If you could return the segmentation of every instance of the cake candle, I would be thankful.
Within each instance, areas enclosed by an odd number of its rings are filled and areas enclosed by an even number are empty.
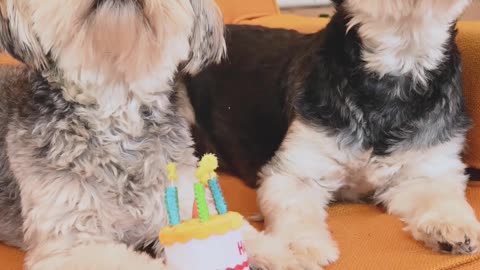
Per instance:
[[[218,214],[222,215],[227,213],[227,206],[222,192],[220,186],[216,177],[210,177],[212,178],[208,181],[209,185],[215,204]]]
[[[174,226],[180,224],[179,205],[178,198],[178,194],[177,187],[175,187],[173,183],[177,180],[178,176],[176,174],[176,167],[174,163],[170,163],[167,167],[168,174],[167,177],[169,181],[170,185],[166,187],[165,196],[165,200],[167,211],[170,226]]]
[[[194,188],[195,200],[199,217],[200,221],[204,222],[209,220],[209,213],[208,206],[205,194],[205,187],[203,183],[202,182],[199,182],[195,183]]]

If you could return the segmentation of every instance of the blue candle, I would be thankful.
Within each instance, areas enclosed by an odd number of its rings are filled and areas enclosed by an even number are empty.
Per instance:
[[[179,206],[178,199],[178,195],[177,188],[172,186],[173,187],[168,187],[166,188],[165,199],[167,211],[168,216],[170,225],[173,226],[180,224]]]
[[[169,163],[167,166],[167,177],[170,183],[170,186],[166,187],[165,194],[165,201],[167,213],[170,225],[173,226],[180,224],[181,220],[180,219],[179,209],[178,194],[177,188],[174,186],[174,182],[178,179],[176,172],[176,167],[175,163]]]
[[[222,192],[219,184],[217,178],[213,178],[208,181],[209,185],[215,204],[217,210],[220,215],[226,214],[227,212],[227,206]]]

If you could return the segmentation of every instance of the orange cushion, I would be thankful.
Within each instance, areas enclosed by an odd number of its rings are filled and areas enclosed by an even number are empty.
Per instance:
[[[0,269],[5,270],[20,270],[22,269],[24,253],[16,249],[0,244]]]
[[[0,52],[0,65],[15,65],[20,64],[20,63],[11,57],[5,54],[1,54]]]

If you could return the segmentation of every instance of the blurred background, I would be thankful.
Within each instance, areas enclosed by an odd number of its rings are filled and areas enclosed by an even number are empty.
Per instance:
[[[329,0],[277,0],[283,12],[287,13],[291,13],[306,16],[312,16],[316,17],[320,16],[325,17],[329,16],[333,13],[333,9],[331,5]],[[480,20],[480,1],[474,1],[464,14],[461,20]]]

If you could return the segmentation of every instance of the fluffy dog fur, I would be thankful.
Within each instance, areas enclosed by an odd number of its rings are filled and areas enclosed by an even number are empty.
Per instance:
[[[455,43],[455,21],[468,4],[469,0],[337,0],[337,12],[325,29],[313,35],[303,35],[293,31],[252,26],[227,26],[228,59],[201,72],[197,76],[185,78],[185,86],[195,113],[189,116],[194,121],[200,151],[215,151],[220,157],[225,168],[238,174],[254,187],[260,171],[258,201],[266,222],[266,238],[249,243],[256,249],[276,247],[269,257],[252,257],[258,264],[268,269],[318,269],[337,259],[339,253],[325,223],[327,204],[333,200],[361,200],[367,198],[384,205],[388,212],[400,216],[414,237],[436,250],[449,253],[472,253],[478,251],[480,225],[465,198],[466,177],[460,156],[469,122],[465,110],[462,92],[460,56]]]
[[[177,112],[172,85],[172,80],[180,63],[188,73],[194,73],[208,63],[218,61],[224,54],[223,21],[214,0],[0,0],[0,43],[3,48],[26,65],[16,68],[0,67],[0,241],[27,249],[25,268],[32,270],[79,269],[165,269],[162,259],[154,259],[133,251],[152,245],[157,256],[161,255],[162,247],[156,243],[158,232],[167,223],[162,194],[166,176],[164,168],[169,161],[179,162],[181,199],[185,208],[180,210],[183,218],[189,218],[194,195],[190,192],[196,164],[188,124]]]

